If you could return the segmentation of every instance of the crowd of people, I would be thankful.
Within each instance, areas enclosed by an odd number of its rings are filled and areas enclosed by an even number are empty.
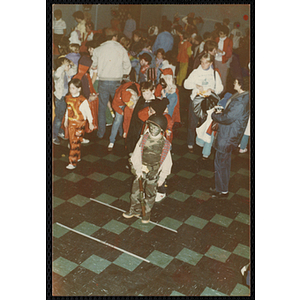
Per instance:
[[[130,11],[124,28],[118,27],[113,19],[110,26],[96,31],[93,24],[80,10],[72,14],[78,25],[72,29],[70,35],[66,36],[66,24],[63,20],[61,11],[55,9],[53,27],[53,77],[55,113],[53,124],[53,143],[60,146],[60,139],[69,139],[70,154],[67,169],[75,169],[81,158],[80,145],[90,141],[83,136],[96,129],[98,139],[103,139],[108,126],[112,126],[107,148],[108,152],[113,151],[117,135],[123,138],[132,172],[136,177],[132,189],[130,210],[122,215],[127,218],[143,214],[142,223],[149,223],[151,209],[155,201],[160,201],[166,196],[165,181],[171,171],[172,163],[171,152],[174,128],[182,126],[182,116],[185,112],[180,108],[180,103],[188,103],[187,122],[187,147],[189,152],[193,153],[195,143],[203,148],[203,160],[207,159],[211,153],[211,147],[216,148],[215,165],[215,187],[211,188],[212,197],[222,198],[227,197],[231,160],[231,151],[240,146],[239,152],[245,154],[250,133],[249,104],[250,40],[249,28],[243,34],[237,21],[230,30],[230,20],[224,18],[223,23],[216,23],[213,31],[199,34],[197,25],[203,23],[203,19],[192,13],[181,18],[176,14],[172,22],[163,16],[161,24],[149,27],[147,31],[138,29]],[[145,194],[144,206],[139,199],[140,181]],[[183,90],[190,92],[188,99],[181,99]]]

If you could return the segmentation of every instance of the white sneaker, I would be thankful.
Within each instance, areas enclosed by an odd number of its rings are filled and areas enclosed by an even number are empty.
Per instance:
[[[239,149],[239,153],[246,153],[248,151],[246,147],[245,149]]]
[[[157,192],[155,200],[155,202],[159,202],[163,200],[166,196],[166,194],[165,193],[161,193]]]
[[[77,162],[80,162],[81,160],[82,159],[78,159]]]
[[[108,147],[108,151],[112,151],[113,147],[114,147],[114,143],[109,143]]]
[[[67,137],[66,139],[64,133],[58,133],[58,136],[64,140],[67,140]]]
[[[65,167],[70,170],[71,170],[76,168],[77,167],[71,164],[70,164]]]
[[[84,139],[83,137],[82,142],[82,144],[86,144],[90,142],[88,139]]]

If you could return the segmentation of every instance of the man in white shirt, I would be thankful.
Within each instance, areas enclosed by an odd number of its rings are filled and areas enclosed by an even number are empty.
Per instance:
[[[98,88],[99,94],[98,126],[97,136],[102,139],[105,133],[106,127],[106,117],[105,113],[109,97],[114,98],[115,92],[120,85],[124,74],[129,75],[131,68],[131,64],[126,50],[121,44],[117,42],[118,33],[111,29],[106,29],[105,33],[107,40],[94,50],[92,58],[93,62],[92,67],[93,70],[97,70],[97,75],[99,79],[99,84]],[[93,80],[93,84],[96,78],[94,75]]]
[[[57,45],[59,45],[58,44],[66,34],[66,24],[64,20],[62,20],[62,14],[61,10],[58,9],[54,11],[54,19],[53,26],[54,40],[54,44]]]

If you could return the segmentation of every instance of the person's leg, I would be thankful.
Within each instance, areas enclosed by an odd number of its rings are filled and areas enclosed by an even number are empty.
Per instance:
[[[123,120],[123,116],[116,112],[115,114],[115,118],[112,127],[110,137],[110,143],[115,143],[115,139],[117,134],[120,130],[120,126],[122,129]]]
[[[139,186],[139,182],[138,178],[134,178],[136,179],[133,181],[131,192],[130,201],[131,203],[129,213],[134,214],[141,214],[142,210],[141,207],[141,203],[139,199],[140,195]]]
[[[190,102],[188,112],[188,125],[187,142],[188,146],[194,146],[195,141],[196,129],[199,119],[195,114],[193,110],[193,102],[191,99]]]
[[[108,86],[109,82],[110,81],[100,81],[99,79],[99,89],[98,87],[99,93],[99,99],[98,118],[98,128],[97,135],[100,139],[101,138],[104,136],[106,128],[106,112],[107,104],[109,100],[109,95],[110,95]]]
[[[205,142],[203,148],[202,153],[203,157],[208,158],[210,156],[211,152],[211,150],[214,138],[214,134],[212,132],[211,137],[211,142],[209,143]]]
[[[215,166],[215,187],[217,192],[220,193],[226,193],[228,192],[228,188],[230,176],[231,158],[231,152],[227,153],[222,153],[218,151],[216,151],[214,164]]]
[[[63,131],[61,128],[63,118],[66,111],[66,103],[64,99],[64,97],[61,98],[63,99],[58,100],[60,99],[55,98],[55,117],[53,121],[53,139],[55,139],[55,141],[58,137],[58,133],[63,132]]]
[[[152,209],[155,202],[155,199],[157,191],[157,180],[156,178],[152,180],[147,179],[145,183],[144,192],[145,190],[145,211],[147,215],[148,213],[150,217],[151,208]]]
[[[249,137],[248,135],[243,135],[243,137],[240,144],[240,149],[243,150],[245,149],[248,143]]]

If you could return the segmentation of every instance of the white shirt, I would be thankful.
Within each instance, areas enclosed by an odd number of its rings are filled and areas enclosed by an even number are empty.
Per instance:
[[[233,36],[233,49],[235,49],[239,48],[239,43],[240,39],[242,36],[242,32],[238,29],[233,29],[231,32],[231,33]]]
[[[224,46],[224,40],[228,37],[223,37],[225,38],[221,38],[219,39],[218,48],[220,50],[224,52],[220,53],[217,53],[215,57],[215,60],[218,61],[222,61],[222,56],[226,54],[225,53],[223,50]]]
[[[64,22],[62,19],[57,20],[55,19],[53,23],[53,26],[54,34],[62,34],[64,33],[64,29],[68,28],[66,26],[65,20]]]

